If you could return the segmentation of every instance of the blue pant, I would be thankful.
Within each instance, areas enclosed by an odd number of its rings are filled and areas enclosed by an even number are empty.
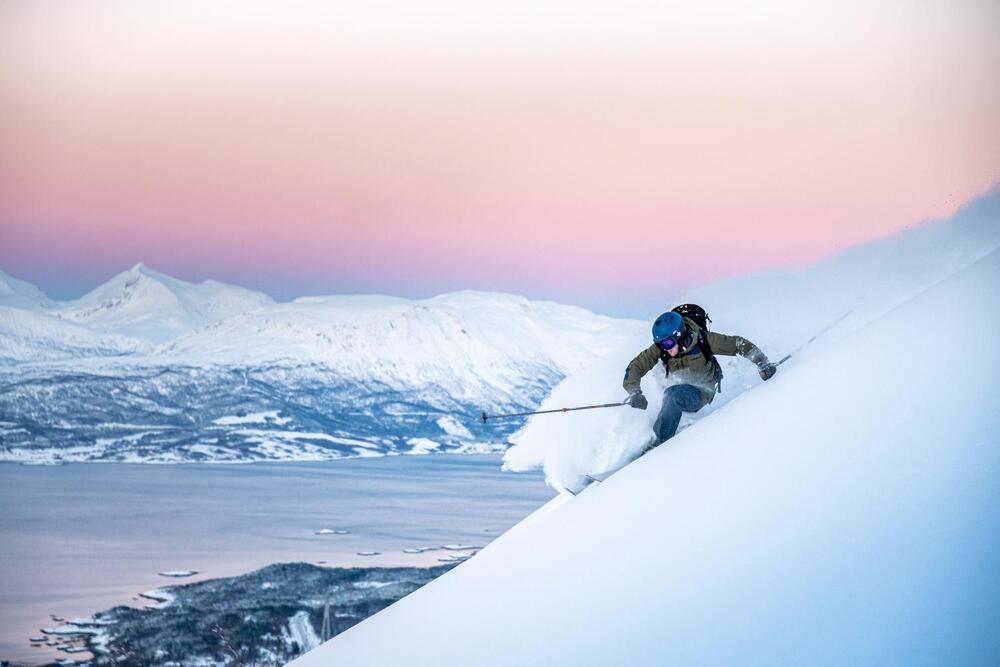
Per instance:
[[[662,406],[653,427],[657,445],[672,437],[677,431],[682,412],[695,412],[701,409],[706,403],[703,393],[696,386],[689,384],[670,385],[665,391]]]

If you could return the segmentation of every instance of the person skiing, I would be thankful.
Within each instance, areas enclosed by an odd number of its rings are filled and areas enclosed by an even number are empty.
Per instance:
[[[678,381],[665,389],[661,408],[653,427],[655,436],[646,449],[657,447],[676,433],[682,412],[694,413],[710,403],[721,386],[722,372],[715,355],[742,356],[755,364],[762,379],[766,381],[776,373],[776,367],[758,347],[743,337],[709,332],[704,324],[707,317],[700,307],[687,304],[658,316],[652,327],[653,344],[638,354],[627,366],[623,386],[628,393],[627,404],[634,408],[646,410],[648,401],[641,391],[640,379],[659,362],[663,362],[667,375]]]

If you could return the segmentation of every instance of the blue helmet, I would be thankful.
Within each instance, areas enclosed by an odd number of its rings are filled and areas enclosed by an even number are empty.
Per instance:
[[[678,340],[683,333],[685,326],[681,315],[673,311],[669,311],[660,315],[655,321],[652,328],[653,341],[658,344],[666,339],[671,338]]]

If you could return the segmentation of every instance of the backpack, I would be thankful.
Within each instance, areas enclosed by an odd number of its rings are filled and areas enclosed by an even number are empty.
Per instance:
[[[707,323],[712,321],[703,308],[695,304],[688,303],[673,308],[672,311],[677,313],[684,317],[691,319],[704,331],[708,330]]]
[[[708,323],[712,321],[703,308],[698,305],[689,303],[677,306],[671,310],[693,321],[699,326],[699,336],[698,347],[704,356],[713,366],[717,390],[721,393],[721,380],[723,376],[720,365],[712,351],[707,337]],[[665,360],[664,365],[668,366]]]

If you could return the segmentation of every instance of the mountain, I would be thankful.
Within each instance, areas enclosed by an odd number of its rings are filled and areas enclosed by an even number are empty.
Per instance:
[[[479,665],[850,664],[993,664],[1000,660],[1000,484],[1000,421],[995,402],[1000,389],[1000,351],[991,342],[1000,323],[1000,303],[992,293],[1000,281],[1000,252],[995,251],[931,286],[916,288],[883,313],[792,360],[770,381],[752,388],[609,479],[574,498],[564,493],[455,569],[290,664],[299,667],[339,664],[446,664],[460,658]],[[648,414],[625,409],[593,412],[587,425],[575,420],[562,449],[588,448],[596,438],[630,438],[634,432],[616,433],[613,420],[624,414],[644,423]],[[782,302],[791,319],[799,303]]]
[[[464,291],[417,301],[396,298],[359,296],[307,298],[231,317],[161,347],[159,354],[176,362],[254,366],[276,363],[300,365],[310,362],[340,377],[351,378],[395,390],[419,391],[434,388],[457,400],[467,399],[485,407],[494,402],[528,405],[539,383],[547,384],[554,375],[565,375],[601,354],[622,323],[579,308],[503,294]]]
[[[134,354],[150,348],[141,341],[111,334],[103,334],[33,309],[0,306],[0,366],[29,361],[51,361],[72,359],[82,357],[102,357]]]
[[[0,306],[5,306],[37,310],[55,306],[55,302],[48,298],[44,293],[31,283],[15,278],[0,270]]]
[[[480,414],[524,411],[536,406],[563,377],[576,371],[641,323],[605,318],[579,308],[500,294],[461,292],[418,301],[386,297],[316,297],[243,309],[155,347],[148,346],[129,355],[83,357],[53,361],[52,355],[40,355],[34,362],[0,366],[0,460],[42,463],[70,461],[184,462],[203,461],[309,460],[405,453],[500,451],[519,420],[481,421]],[[164,284],[182,293],[162,273],[149,277],[141,266],[129,279],[107,284],[60,314],[75,313],[94,327],[142,334],[140,325],[165,321],[179,302],[164,296]],[[92,312],[80,306],[83,300],[112,305]],[[120,292],[132,296],[119,302],[106,296]],[[167,305],[161,311],[150,308],[158,299]],[[20,338],[10,345],[32,350]],[[0,351],[6,339],[0,326]]]
[[[100,332],[120,334],[156,343],[165,342],[210,323],[271,304],[274,300],[261,293],[209,280],[196,284],[186,282],[152,270],[140,263],[129,270],[119,274],[79,299],[52,309],[51,313],[57,316]]]

